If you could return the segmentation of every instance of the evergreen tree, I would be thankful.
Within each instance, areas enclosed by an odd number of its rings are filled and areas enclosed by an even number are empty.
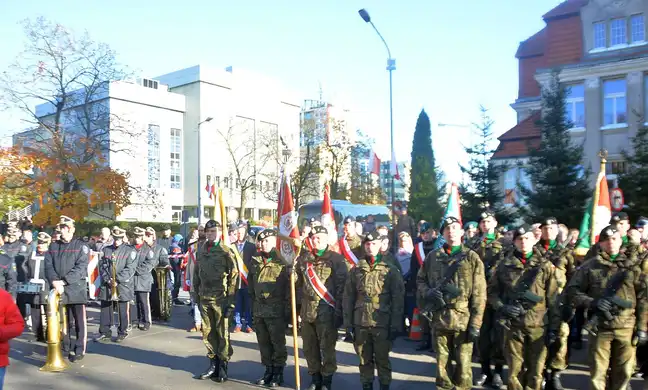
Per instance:
[[[630,206],[630,213],[635,218],[641,216],[648,217],[648,200],[646,196],[648,189],[648,127],[642,126],[633,139],[633,153],[631,154],[624,151],[623,155],[628,165],[628,171],[620,176],[619,181],[619,185],[622,189],[624,193],[625,203]]]
[[[439,202],[439,196],[438,177],[434,153],[432,148],[431,127],[428,115],[422,110],[418,117],[413,139],[413,145],[411,155],[411,172],[410,199],[408,207],[408,213],[416,220],[424,219],[436,225],[442,217],[443,211]]]
[[[524,200],[524,204],[518,205],[528,222],[536,222],[543,218],[551,216],[556,217],[558,221],[570,227],[578,227],[582,218],[582,212],[593,191],[588,179],[590,171],[582,168],[583,150],[582,145],[573,145],[569,131],[572,123],[566,118],[565,101],[566,90],[559,83],[557,73],[553,73],[549,87],[542,91],[542,119],[537,123],[541,128],[541,141],[539,147],[535,148],[529,147],[529,163],[525,168],[530,180],[531,188],[526,187],[518,183],[518,187],[522,196],[518,201]]]
[[[496,151],[491,146],[493,142],[493,134],[492,127],[494,123],[488,115],[487,110],[482,106],[480,106],[481,118],[480,124],[474,124],[474,131],[478,133],[479,139],[477,143],[463,148],[469,156],[468,167],[461,166],[461,171],[467,175],[469,181],[460,186],[462,201],[462,216],[465,221],[477,221],[481,213],[488,209],[494,212],[499,224],[508,224],[512,219],[512,212],[503,205],[503,194],[499,185],[498,181],[505,167],[501,165],[488,163],[489,158]]]

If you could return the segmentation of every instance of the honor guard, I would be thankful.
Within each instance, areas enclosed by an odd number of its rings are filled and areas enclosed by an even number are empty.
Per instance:
[[[13,258],[8,255],[3,248],[0,248],[0,288],[8,292],[15,298],[16,294],[16,288],[17,282],[15,269],[14,268],[15,264]]]
[[[152,270],[155,266],[156,262],[154,251],[144,242],[144,237],[147,231],[140,227],[134,227],[134,246],[137,256],[137,264],[135,272],[134,281],[135,300],[137,316],[137,326],[139,330],[148,331],[151,325],[150,293],[153,282]]]
[[[170,316],[170,310],[171,306],[170,297],[167,293],[167,277],[170,264],[167,250],[169,245],[163,247],[164,240],[161,245],[159,240],[156,241],[156,233],[153,227],[147,227],[145,230],[144,241],[151,251],[153,251],[154,265],[152,272],[152,278],[153,282],[150,297],[151,313],[152,319],[161,320],[167,320]]]
[[[338,246],[342,255],[343,255],[346,261],[348,270],[356,266],[359,261],[362,257],[363,250],[362,249],[362,241],[356,230],[356,224],[355,220],[352,216],[348,216],[343,220],[344,232],[344,236],[339,239]],[[352,329],[346,329],[344,341],[347,342],[353,342]]]
[[[557,218],[550,217],[543,220],[541,224],[542,236],[536,246],[541,255],[551,262],[554,266],[555,277],[557,285],[557,293],[561,294],[575,271],[574,259],[570,250],[557,243],[559,231]],[[568,322],[562,321],[559,328],[558,337],[555,343],[548,351],[546,367],[551,373],[547,372],[547,382],[550,382],[554,390],[563,390],[560,378],[561,372],[567,368],[567,350],[570,330]],[[559,309],[561,314],[563,310]]]
[[[302,291],[300,316],[302,320],[302,335],[304,353],[312,380],[308,390],[330,390],[333,376],[337,369],[335,347],[337,339],[337,330],[342,324],[342,300],[347,272],[345,261],[340,254],[331,251],[328,247],[329,238],[327,229],[319,224],[312,228],[311,240],[313,247],[311,252],[306,252],[297,259],[297,268],[298,284]]]
[[[475,386],[491,386],[497,389],[503,385],[502,375],[505,362],[502,349],[504,342],[500,329],[496,329],[496,313],[492,307],[488,306],[485,308],[478,346],[482,373],[475,379]],[[502,255],[503,245],[501,241],[502,237],[497,232],[497,221],[493,212],[485,211],[480,216],[478,224],[480,233],[470,243],[470,248],[478,254],[483,264],[487,284],[494,272]],[[494,364],[494,371],[491,371],[491,364]]]
[[[248,286],[252,301],[254,324],[261,356],[261,361],[265,368],[265,374],[255,383],[271,387],[280,386],[283,382],[283,374],[287,358],[285,331],[287,322],[291,315],[289,302],[290,298],[290,268],[279,259],[275,250],[277,235],[276,230],[266,229],[258,234],[256,239],[259,250],[258,254],[252,257],[251,266],[248,277],[249,284]]]
[[[221,241],[221,225],[217,221],[209,220],[205,225],[205,231],[206,241],[199,244],[192,282],[196,301],[200,302],[200,307],[202,318],[202,329],[203,341],[207,349],[207,355],[210,360],[210,367],[198,376],[199,379],[211,379],[216,382],[227,382],[228,363],[233,353],[230,342],[229,327],[229,321],[234,310],[235,296],[238,286],[239,272],[233,251]]]
[[[514,250],[507,253],[499,263],[488,285],[488,304],[498,312],[498,331],[505,331],[505,357],[509,366],[508,389],[516,390],[527,389],[538,389],[542,387],[544,367],[547,354],[547,346],[551,347],[556,342],[560,321],[557,311],[557,286],[553,264],[544,258],[535,246],[536,240],[533,229],[528,225],[523,225],[514,231]]]
[[[441,232],[446,242],[442,248],[429,253],[417,276],[417,291],[421,310],[430,321],[437,355],[437,366],[436,384],[439,389],[470,389],[472,385],[472,376],[471,361],[474,342],[478,342],[486,300],[486,282],[483,263],[477,254],[464,245],[464,231],[459,220],[454,217],[448,217],[443,222]],[[456,363],[453,372],[448,372],[453,356]]]
[[[20,230],[14,225],[8,226],[5,243],[1,248],[4,252],[11,260],[9,264],[13,275],[13,291],[6,290],[12,294],[17,301],[23,320],[25,316],[25,309],[20,307],[22,302],[18,301],[16,288],[17,278],[18,277],[17,272],[16,259],[21,265],[23,260],[17,259],[20,253],[26,252],[26,246],[19,241],[20,235]]]
[[[31,307],[31,318],[32,328],[37,341],[42,342],[46,342],[46,336],[44,324],[46,321],[42,319],[46,316],[47,295],[50,290],[50,286],[45,278],[45,264],[44,257],[49,247],[52,238],[45,232],[39,232],[37,238],[37,244],[35,249],[29,256],[27,263],[27,281],[24,288],[29,291],[29,298],[28,302]]]
[[[117,325],[113,323],[114,311],[118,311],[119,323],[117,327],[117,337],[116,342],[121,342],[128,337],[128,330],[130,323],[130,317],[129,302],[135,299],[134,290],[134,278],[137,266],[137,253],[133,247],[124,242],[126,237],[126,231],[116,226],[111,231],[113,244],[103,248],[99,265],[99,271],[102,283],[99,294],[99,299],[101,303],[99,335],[94,341],[99,342],[106,342],[112,339],[111,325]]]
[[[20,239],[14,243],[15,254],[13,255],[18,284],[18,287],[22,286],[26,286],[29,281],[28,272],[29,274],[28,260],[33,251],[32,234],[32,226],[26,223],[20,230],[16,229]],[[27,326],[31,331],[30,301],[32,300],[32,294],[25,290],[18,288],[16,299],[16,303]]]
[[[383,241],[383,237],[377,230],[364,237],[364,257],[350,272],[345,285],[343,302],[344,306],[344,325],[354,328],[354,346],[360,361],[359,365],[360,377],[363,390],[373,389],[374,372],[377,368],[381,390],[389,389],[392,378],[391,366],[389,356],[393,340],[402,331],[404,302],[404,285],[401,273],[387,258],[392,254],[380,252]]]
[[[52,288],[56,289],[62,297],[62,304],[66,306],[66,313],[68,320],[69,329],[65,330],[63,350],[69,352],[69,358],[72,363],[83,359],[86,352],[87,332],[86,304],[88,297],[88,285],[87,281],[88,273],[89,251],[87,245],[80,240],[74,238],[75,229],[74,220],[66,216],[61,216],[59,221],[60,239],[50,245],[49,249],[45,256],[45,272],[46,278]],[[73,346],[71,335],[73,321],[76,342]]]
[[[648,339],[647,329],[648,321],[645,276],[641,273],[640,262],[635,258],[629,258],[621,251],[623,243],[621,234],[612,224],[601,231],[596,255],[587,259],[575,273],[567,286],[565,297],[568,303],[577,308],[586,308],[594,314],[585,327],[590,334],[589,353],[591,390],[603,390],[607,388],[616,390],[628,388],[634,366],[636,346],[645,344]]]

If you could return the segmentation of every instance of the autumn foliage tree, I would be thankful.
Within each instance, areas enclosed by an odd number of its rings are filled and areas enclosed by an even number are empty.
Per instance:
[[[0,100],[6,109],[22,111],[31,130],[16,137],[14,147],[0,152],[0,159],[11,162],[0,173],[0,186],[10,189],[27,188],[33,195],[33,201],[40,206],[34,218],[36,224],[53,224],[61,213],[80,220],[93,213],[96,206],[108,204],[116,217],[130,202],[130,196],[135,191],[147,191],[129,186],[128,175],[109,168],[108,157],[115,153],[130,153],[132,140],[141,135],[130,128],[126,121],[111,114],[107,101],[108,82],[124,79],[126,75],[115,59],[115,54],[107,45],[93,41],[87,34],[76,35],[61,25],[40,18],[23,22],[26,40],[25,47],[9,68],[0,75]],[[34,107],[40,104],[41,108],[38,112]]]

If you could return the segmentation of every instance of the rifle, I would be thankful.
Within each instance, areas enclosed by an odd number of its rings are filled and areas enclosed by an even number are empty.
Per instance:
[[[453,284],[453,280],[454,276],[460,267],[462,263],[467,257],[464,252],[448,269],[444,278],[439,285],[438,289],[443,293],[443,297],[437,300],[435,299],[427,309],[429,310],[421,311],[421,315],[429,321],[432,321],[433,313],[446,307],[448,301],[456,298],[460,295],[461,291],[457,286]]]
[[[525,315],[527,311],[543,300],[543,297],[537,295],[531,292],[530,289],[535,283],[540,271],[540,266],[536,266],[524,274],[520,279],[517,284],[513,295],[514,299],[511,304],[520,308],[521,313],[518,317],[512,318],[501,318],[497,320],[498,324],[507,330],[510,330],[511,322],[516,319]]]
[[[616,272],[608,281],[602,299],[608,300],[612,305],[612,309],[609,311],[603,311],[596,308],[593,315],[584,327],[586,331],[596,337],[598,331],[599,317],[603,316],[605,321],[611,321],[620,314],[621,309],[632,309],[632,302],[628,300],[625,300],[617,296],[618,291],[623,285],[628,275],[628,271],[624,269]]]

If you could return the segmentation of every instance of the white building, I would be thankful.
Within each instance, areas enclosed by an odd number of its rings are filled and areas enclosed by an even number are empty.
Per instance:
[[[181,186],[184,200],[173,205],[175,221],[183,208],[189,210],[191,215],[197,215],[198,197],[200,193],[204,219],[215,216],[214,203],[205,189],[209,175],[210,182],[223,189],[226,207],[241,207],[241,184],[237,178],[253,180],[255,185],[247,191],[247,195],[244,218],[271,220],[276,212],[277,181],[283,149],[279,136],[287,145],[293,157],[299,155],[300,100],[288,92],[278,83],[251,72],[231,68],[221,69],[198,65],[154,78],[159,82],[168,85],[171,92],[185,96],[186,102],[182,139],[183,162]],[[198,184],[198,164],[200,164],[201,189]],[[200,129],[200,144],[198,140],[198,127],[201,122]]]
[[[410,174],[410,162],[401,161],[397,162],[399,175],[400,179],[394,178],[394,197],[396,202],[409,202],[409,188],[411,183]],[[380,185],[383,189],[387,198],[387,204],[391,207],[391,160],[381,162],[380,179]]]

